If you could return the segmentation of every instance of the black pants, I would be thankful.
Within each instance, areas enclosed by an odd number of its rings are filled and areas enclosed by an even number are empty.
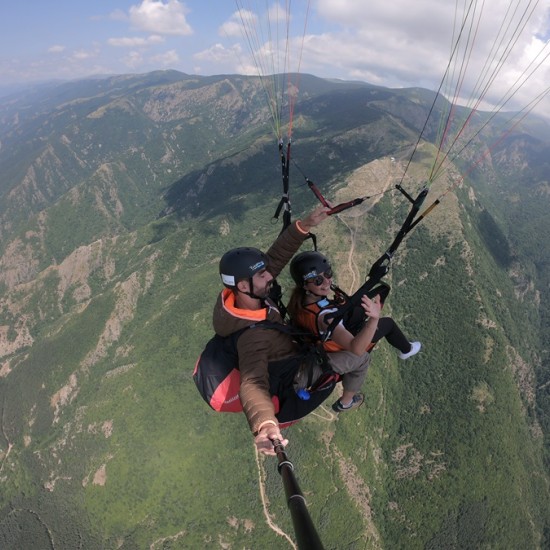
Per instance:
[[[378,326],[372,341],[375,343],[385,337],[389,344],[396,348],[403,353],[407,353],[411,350],[411,345],[409,341],[395,322],[391,317],[381,317],[378,322]]]

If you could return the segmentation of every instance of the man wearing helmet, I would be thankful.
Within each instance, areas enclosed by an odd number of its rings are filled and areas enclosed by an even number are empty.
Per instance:
[[[309,234],[309,230],[327,217],[328,207],[318,207],[303,220],[292,223],[279,236],[266,253],[255,248],[243,247],[230,250],[223,255],[219,263],[220,276],[225,288],[218,297],[213,314],[213,324],[215,332],[222,337],[227,336],[256,323],[266,321],[283,324],[283,319],[275,305],[269,298],[269,292],[274,280],[295,254]],[[277,439],[287,444],[281,433],[269,389],[268,363],[294,355],[297,350],[295,342],[289,334],[270,328],[264,328],[260,326],[243,332],[237,340],[237,348],[241,381],[239,396],[251,430],[255,436],[255,445],[261,453],[274,455],[272,440]]]

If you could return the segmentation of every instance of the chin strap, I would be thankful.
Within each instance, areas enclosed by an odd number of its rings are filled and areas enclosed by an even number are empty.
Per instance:
[[[305,290],[306,295],[312,295],[318,298],[326,298],[326,296],[321,295],[317,294],[314,292],[306,290],[306,292]]]
[[[261,297],[257,295],[252,292],[239,291],[239,292],[252,298],[255,299],[259,300],[263,302],[265,301],[266,297]]]

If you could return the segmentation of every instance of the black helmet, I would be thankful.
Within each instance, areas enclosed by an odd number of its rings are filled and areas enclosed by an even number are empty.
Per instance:
[[[239,280],[246,279],[251,279],[255,273],[267,268],[267,256],[258,249],[249,247],[239,247],[231,250],[225,253],[222,257],[219,264],[219,271],[223,284],[228,288],[235,288]]]
[[[316,251],[307,251],[300,253],[293,258],[290,265],[290,273],[292,278],[297,285],[301,287],[304,283],[305,280],[322,274],[330,270],[331,266],[327,258],[322,254]]]

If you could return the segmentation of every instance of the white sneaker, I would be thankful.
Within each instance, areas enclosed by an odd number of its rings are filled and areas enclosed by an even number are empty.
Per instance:
[[[421,348],[421,343],[419,342],[411,342],[411,350],[407,353],[399,353],[398,356],[400,359],[405,360],[413,356],[419,352]]]

